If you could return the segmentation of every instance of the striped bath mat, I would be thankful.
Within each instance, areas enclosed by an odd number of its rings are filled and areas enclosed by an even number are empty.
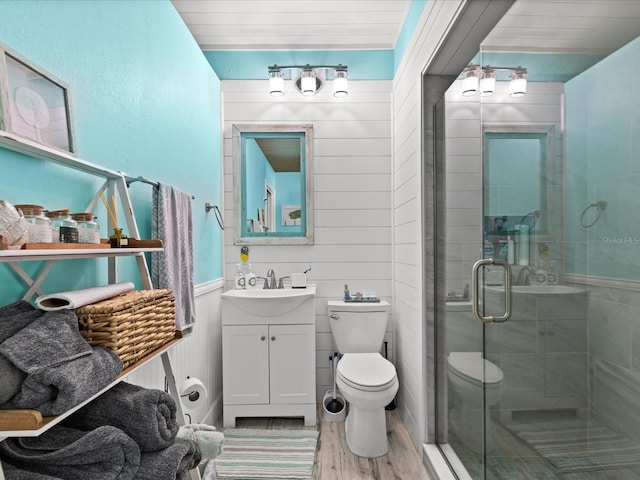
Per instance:
[[[215,460],[217,478],[221,480],[243,480],[278,479],[310,480],[314,463],[318,432],[314,430],[229,429],[225,429],[223,452]]]
[[[567,473],[572,472],[604,470],[612,468],[635,467],[640,465],[640,442],[617,431],[597,420],[574,419],[553,422],[511,423],[506,426],[561,471]]]

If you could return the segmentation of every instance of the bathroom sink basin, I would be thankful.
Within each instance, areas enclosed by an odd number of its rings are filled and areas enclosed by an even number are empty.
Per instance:
[[[254,323],[250,318],[261,317],[264,324],[264,317],[270,317],[286,323],[286,317],[308,301],[313,301],[315,294],[315,286],[308,286],[307,288],[299,289],[286,288],[282,289],[233,290],[228,290],[222,294],[223,307],[232,313],[226,322],[223,317],[223,324]]]

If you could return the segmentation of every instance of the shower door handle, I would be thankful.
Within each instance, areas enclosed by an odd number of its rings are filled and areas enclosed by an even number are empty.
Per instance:
[[[472,282],[473,286],[472,299],[472,304],[473,314],[476,319],[483,323],[496,323],[505,322],[510,318],[512,311],[511,284],[511,273],[510,266],[506,261],[490,258],[478,260],[473,266],[472,273]],[[499,316],[485,316],[480,314],[479,307],[479,290],[480,286],[479,277],[479,271],[481,266],[497,265],[504,267],[505,310],[503,315]]]

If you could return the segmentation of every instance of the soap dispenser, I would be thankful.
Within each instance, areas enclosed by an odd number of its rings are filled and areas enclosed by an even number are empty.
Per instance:
[[[256,287],[257,278],[253,270],[251,263],[249,263],[248,266],[248,273],[245,274],[245,288],[248,289],[255,289]]]
[[[245,289],[246,283],[245,275],[242,271],[241,264],[237,264],[237,271],[235,275],[235,279],[234,286],[235,289]]]

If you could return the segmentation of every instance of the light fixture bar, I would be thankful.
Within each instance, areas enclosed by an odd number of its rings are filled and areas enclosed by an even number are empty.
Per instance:
[[[319,75],[317,70],[333,70],[333,92],[335,97],[340,98],[344,97],[348,95],[348,67],[342,64],[334,65],[279,65],[275,64],[268,67],[269,81],[269,91],[272,96],[280,96],[284,95],[284,70],[296,70],[300,71],[300,77],[294,80],[294,85],[303,95],[310,96],[314,95],[322,88],[325,75]]]
[[[462,96],[473,96],[479,92],[482,96],[487,96],[495,93],[496,79],[496,71],[503,71],[510,72],[509,77],[510,81],[509,90],[510,97],[518,97],[522,96],[526,93],[527,83],[527,69],[520,66],[516,67],[502,66],[482,66],[475,64],[470,64],[461,72],[462,82]]]
[[[283,66],[275,64],[273,66],[269,66],[268,71],[277,70],[305,69],[318,69],[337,70],[341,70],[348,71],[348,66],[340,64],[336,65],[312,65],[308,64],[302,65],[285,65]]]

